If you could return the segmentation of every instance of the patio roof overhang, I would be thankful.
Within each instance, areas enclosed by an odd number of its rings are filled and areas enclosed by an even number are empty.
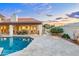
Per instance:
[[[21,25],[21,24],[23,25],[28,24],[26,25],[30,24],[29,25],[35,24],[38,25],[43,23],[41,22],[0,22],[0,25]]]

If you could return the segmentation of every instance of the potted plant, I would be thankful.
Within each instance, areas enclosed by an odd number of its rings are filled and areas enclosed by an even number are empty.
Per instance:
[[[28,34],[28,31],[24,30],[20,31],[18,31],[17,34],[19,35],[23,35]]]

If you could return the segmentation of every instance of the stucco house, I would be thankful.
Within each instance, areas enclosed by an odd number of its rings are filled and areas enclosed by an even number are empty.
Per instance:
[[[20,35],[20,33],[23,31],[25,32],[28,32],[26,34],[38,34],[38,35],[41,35],[42,34],[42,22],[35,19],[34,18],[24,18],[24,17],[23,18],[18,18],[15,14],[12,15],[11,18],[7,19],[5,17],[2,17],[2,15],[0,15],[0,35],[11,35],[12,34],[12,35]],[[5,18],[5,19],[4,19]],[[21,34],[22,35],[22,34]]]

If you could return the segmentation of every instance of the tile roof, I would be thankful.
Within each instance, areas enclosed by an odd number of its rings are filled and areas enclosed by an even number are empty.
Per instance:
[[[39,21],[33,18],[18,18],[18,22],[23,22],[34,23],[40,23],[42,21]]]
[[[2,23],[7,24],[41,24],[42,22],[33,18],[17,18],[18,21],[11,21],[11,19],[3,20],[5,21],[0,22],[0,24],[4,24]]]

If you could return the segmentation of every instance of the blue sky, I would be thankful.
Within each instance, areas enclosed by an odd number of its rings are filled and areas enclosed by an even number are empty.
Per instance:
[[[65,3],[48,3],[50,4],[46,3],[42,4],[44,3],[23,3],[25,4],[21,3],[0,3],[0,13],[6,16],[6,17],[10,17],[13,13],[15,13],[19,16],[17,17],[30,17],[35,18],[41,20],[49,20],[49,19],[52,20],[53,18],[54,16],[64,14],[62,15],[68,14],[72,14],[72,12],[78,12],[79,10],[79,4],[75,4],[69,3],[71,4]],[[51,19],[51,18],[52,18],[52,19]]]

